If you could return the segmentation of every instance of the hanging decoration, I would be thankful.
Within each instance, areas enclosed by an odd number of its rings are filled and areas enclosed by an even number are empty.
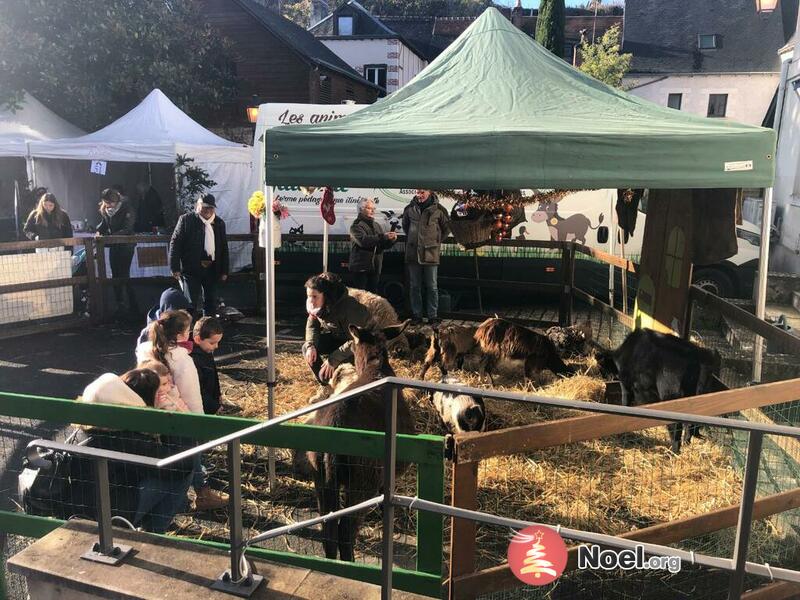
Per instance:
[[[436,190],[438,196],[456,200],[451,215],[451,228],[454,236],[459,243],[469,249],[475,248],[490,243],[500,243],[505,239],[510,239],[512,231],[518,224],[525,221],[524,206],[529,204],[547,202],[557,202],[577,190],[537,190],[531,195],[523,195],[521,190]]]
[[[331,187],[325,187],[320,205],[320,211],[323,219],[330,225],[334,225],[336,220],[335,211],[335,203],[333,191]]]
[[[267,246],[267,227],[268,219],[266,219],[266,198],[262,191],[255,191],[248,200],[248,212],[255,218],[259,219],[259,246],[263,248]],[[283,205],[276,196],[272,202],[271,209],[275,218],[273,221],[273,248],[277,249],[281,247],[281,233],[280,220],[285,219],[290,215],[288,208]]]

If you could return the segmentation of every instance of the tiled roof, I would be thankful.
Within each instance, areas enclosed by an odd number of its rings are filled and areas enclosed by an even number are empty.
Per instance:
[[[311,63],[336,71],[364,85],[377,88],[374,84],[365,79],[309,32],[304,28],[285,18],[276,12],[259,4],[253,0],[233,0],[238,4],[258,21],[261,25]]]
[[[779,70],[778,50],[787,43],[784,19],[796,18],[797,0],[781,0],[782,9],[769,14],[757,15],[753,0],[674,0],[667,2],[660,0],[626,0],[625,12],[624,50],[633,54],[631,72],[640,73],[745,72],[775,72]],[[718,35],[719,48],[700,51],[698,47],[699,34]]]

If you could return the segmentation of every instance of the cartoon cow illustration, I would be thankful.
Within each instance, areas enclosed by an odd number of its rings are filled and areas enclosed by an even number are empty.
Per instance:
[[[557,202],[547,200],[540,203],[531,216],[531,221],[541,223],[546,221],[552,241],[576,241],[586,244],[586,235],[589,229],[596,230],[603,223],[604,215],[600,214],[597,226],[592,226],[589,218],[582,214],[578,213],[565,218],[559,215]]]

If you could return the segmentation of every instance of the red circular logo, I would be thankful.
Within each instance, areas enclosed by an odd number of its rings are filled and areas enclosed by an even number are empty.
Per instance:
[[[551,583],[561,576],[567,564],[567,548],[561,536],[554,530],[548,527],[540,525],[534,525],[517,532],[511,541],[508,548],[508,563],[515,576],[526,584],[536,586],[543,586]]]

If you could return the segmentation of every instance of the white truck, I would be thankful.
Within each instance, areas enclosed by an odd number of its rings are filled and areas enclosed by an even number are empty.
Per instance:
[[[640,205],[634,235],[623,245],[619,235],[609,234],[617,231],[615,207],[617,191],[605,189],[580,192],[568,195],[555,204],[546,206],[531,204],[525,207],[525,220],[514,228],[511,238],[530,240],[574,240],[638,262],[640,256],[647,209],[646,204]],[[726,297],[750,297],[759,254],[760,230],[756,224],[745,221],[736,228],[740,251],[734,257],[713,265],[695,267],[693,276],[694,282],[719,295]],[[253,189],[259,189],[264,182],[264,163],[261,139],[265,131],[273,127],[325,122],[353,113],[365,106],[352,104],[332,105],[280,104],[260,105],[254,140],[254,161],[256,178]],[[328,228],[331,235],[346,234],[357,215],[358,202],[367,198],[373,199],[377,206],[377,218],[382,219],[386,228],[392,227],[402,234],[400,217],[404,208],[413,197],[415,189],[390,189],[334,188],[336,204],[336,223]],[[282,234],[322,234],[324,223],[318,210],[323,191],[279,186],[272,188],[273,196],[289,209],[289,217],[280,222]],[[545,258],[545,253],[518,251],[511,248],[504,252],[501,246],[478,249],[480,256],[522,259]],[[346,259],[346,248],[340,243],[333,246],[331,253],[340,256],[329,264],[340,266]],[[308,252],[320,252],[319,244],[300,244],[293,248],[295,254],[305,248]],[[447,251],[445,255],[471,257],[471,253],[461,252],[454,248]],[[531,264],[532,274],[551,271]],[[453,201],[442,198],[442,204],[450,210]],[[446,274],[446,262],[441,269]]]

